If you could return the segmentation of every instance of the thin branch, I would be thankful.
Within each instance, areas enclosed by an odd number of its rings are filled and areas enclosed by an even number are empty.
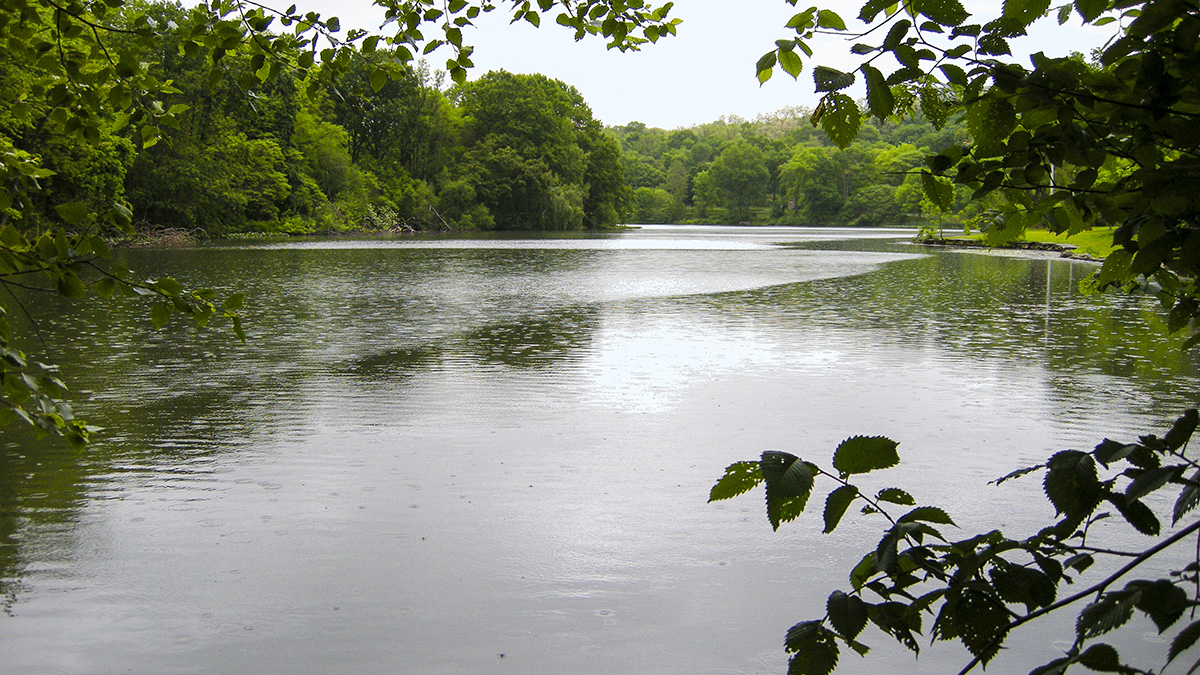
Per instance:
[[[105,30],[107,32],[132,35],[142,35],[136,31],[126,29],[122,29],[107,25],[93,22],[88,20],[81,15],[73,12],[51,0],[43,0],[47,4],[85,24],[93,29]]]
[[[27,289],[27,287],[5,281],[0,281],[26,317],[29,321],[33,329],[35,334],[42,346],[43,352],[49,354],[49,349],[35,319],[32,316],[24,304],[20,299],[12,290],[11,286],[16,285]]]

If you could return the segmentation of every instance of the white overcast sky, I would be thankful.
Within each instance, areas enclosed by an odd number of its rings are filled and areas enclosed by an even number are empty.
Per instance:
[[[639,121],[653,127],[671,129],[714,121],[728,114],[749,119],[787,106],[815,106],[810,66],[820,64],[849,69],[855,68],[849,49],[852,43],[834,36],[812,44],[815,58],[805,60],[805,70],[795,82],[778,68],[773,78],[760,88],[754,74],[755,61],[779,39],[789,37],[785,24],[797,10],[783,0],[677,0],[671,14],[683,20],[677,34],[637,52],[606,51],[602,38],[588,38],[575,43],[572,32],[554,23],[552,15],[544,18],[540,29],[521,23],[511,25],[503,10],[509,3],[497,2],[498,10],[477,20],[476,28],[464,30],[464,41],[475,46],[473,79],[491,70],[543,74],[577,87],[598,119],[609,126]],[[1015,53],[1026,54],[1039,51],[1056,56],[1100,46],[1112,32],[1081,29],[1077,18],[1062,28],[1050,17],[1013,47]],[[326,16],[338,15],[344,27],[377,28],[382,13],[367,0],[341,0],[336,3],[312,0],[306,5]],[[850,24],[862,2],[840,0],[821,4],[838,12]],[[998,15],[1000,0],[968,0],[967,9],[979,15]],[[431,67],[442,68],[450,52],[444,47],[428,57]]]

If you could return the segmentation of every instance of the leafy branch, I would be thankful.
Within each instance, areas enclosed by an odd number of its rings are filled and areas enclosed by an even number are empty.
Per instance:
[[[765,451],[760,460],[731,464],[710,493],[710,501],[732,498],[763,484],[769,520],[774,529],[802,514],[820,476],[836,484],[825,497],[824,533],[835,530],[852,501],[864,499],[863,514],[883,513],[889,523],[879,543],[849,572],[851,592],[833,591],[824,618],[795,624],[786,637],[790,675],[828,675],[837,664],[841,644],[862,655],[870,650],[858,637],[869,623],[917,654],[925,616],[934,617],[928,630],[934,640],[960,641],[973,656],[960,673],[964,674],[994,659],[1012,630],[1089,597],[1095,598],[1079,612],[1074,644],[1066,654],[1033,672],[1060,673],[1076,662],[1092,669],[1147,673],[1121,661],[1116,647],[1091,641],[1124,625],[1136,610],[1148,616],[1162,633],[1176,624],[1186,610],[1200,606],[1182,587],[1194,582],[1200,559],[1166,579],[1135,579],[1116,591],[1110,587],[1157,555],[1200,532],[1200,520],[1193,518],[1184,527],[1137,553],[1085,544],[1090,525],[1108,516],[1100,507],[1111,505],[1136,532],[1159,538],[1161,525],[1143,498],[1171,485],[1181,488],[1171,514],[1173,525],[1185,519],[1200,502],[1200,485],[1183,474],[1193,466],[1183,451],[1200,421],[1196,410],[1188,410],[1162,438],[1147,434],[1131,444],[1105,440],[1089,452],[1061,451],[1037,466],[1018,470],[994,482],[998,484],[1041,471],[1045,495],[1061,517],[1030,537],[1015,540],[994,529],[951,542],[934,526],[955,524],[943,509],[919,505],[907,491],[889,487],[870,499],[849,478],[898,465],[897,443],[884,437],[853,437],[840,444],[834,453],[832,473],[785,452]],[[1060,585],[1076,583],[1094,563],[1097,555],[1126,559],[1116,570],[1067,597],[1057,598]],[[1191,647],[1200,636],[1199,620],[1179,631],[1172,642],[1168,662]],[[881,503],[903,504],[914,508],[896,519],[887,514]],[[1100,467],[1111,475],[1101,479]],[[868,592],[879,601],[866,600]]]

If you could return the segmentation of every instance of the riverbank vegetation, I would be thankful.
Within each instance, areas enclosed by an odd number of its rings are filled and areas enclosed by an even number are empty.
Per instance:
[[[961,119],[940,121],[936,126],[919,113],[866,121],[857,138],[845,148],[838,148],[821,129],[812,125],[812,109],[796,107],[753,119],[723,118],[711,123],[669,131],[633,123],[611,129],[621,144],[625,177],[633,192],[631,221],[649,223],[763,224],[815,226],[916,226],[930,220],[943,220],[946,227],[962,227],[962,223],[985,210],[986,204],[969,200],[970,192],[963,188],[945,210],[925,197],[919,169],[930,152],[968,141],[967,127]]]
[[[668,132],[636,122],[604,129],[573,86],[541,76],[494,72],[458,84],[424,62],[404,61],[398,50],[381,48],[325,65],[299,44],[278,47],[272,55],[229,49],[214,72],[212,60],[186,36],[204,29],[205,16],[173,3],[125,6],[105,19],[116,29],[106,45],[128,63],[146,64],[145,76],[165,85],[156,104],[170,116],[155,125],[139,126],[125,113],[98,118],[88,143],[77,142],[37,94],[53,63],[27,65],[19,52],[0,53],[1,98],[14,104],[0,116],[0,133],[18,151],[41,158],[44,188],[62,199],[93,208],[117,202],[127,209],[142,241],[153,240],[155,231],[183,232],[200,239],[248,233],[287,234],[513,229],[564,230],[611,227],[623,222],[876,226],[912,225],[935,217],[954,227],[985,209],[964,187],[946,209],[925,198],[918,170],[927,154],[968,140],[963,119],[928,120],[919,112],[868,122],[848,148],[840,148],[811,123],[812,109],[787,109],[750,121],[731,118]],[[125,29],[139,24],[177,27],[149,44]],[[70,50],[97,49],[79,37],[65,37]]]
[[[235,50],[222,56],[220,69],[185,36],[204,28],[205,17],[175,4],[137,5],[126,7],[106,21],[120,28],[108,42],[126,61],[147,64],[147,76],[168,85],[158,105],[174,114],[169,123],[140,129],[118,112],[98,121],[89,144],[73,140],[65,122],[45,115],[53,109],[36,100],[36,91],[48,74],[16,52],[0,53],[0,99],[14,103],[0,114],[0,135],[16,150],[42,158],[44,188],[59,199],[95,207],[116,202],[125,204],[139,229],[180,230],[201,237],[219,237],[242,232],[293,233],[438,229],[573,229],[612,227],[623,219],[630,194],[621,177],[617,142],[601,126],[574,87],[542,76],[492,72],[472,82],[448,83],[445,75],[420,64],[404,66],[395,50],[382,49],[343,60],[338,70],[319,63],[306,71],[286,66],[312,59],[312,54],[293,45],[270,56]],[[149,45],[120,32],[140,21],[178,27]],[[64,35],[67,49],[82,50],[89,46]],[[263,68],[276,72],[272,78],[260,78]]]

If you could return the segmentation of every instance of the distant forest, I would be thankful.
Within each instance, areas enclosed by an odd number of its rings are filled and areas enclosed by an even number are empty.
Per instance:
[[[811,110],[792,107],[750,121],[728,117],[715,122],[671,131],[648,127],[636,122],[608,129],[620,141],[625,182],[633,191],[629,223],[777,224],[815,226],[882,226],[915,225],[940,220],[959,222],[982,208],[979,204],[968,205],[969,190],[963,189],[947,213],[925,199],[919,172],[927,155],[968,139],[964,123],[949,120],[939,128],[917,115],[881,123],[874,119],[866,121],[857,139],[843,151],[832,144],[822,130],[810,124]]]
[[[176,228],[211,237],[261,232],[295,234],[358,231],[535,229],[570,230],[612,227],[622,223],[726,223],[882,226],[965,218],[963,198],[945,215],[924,199],[919,177],[911,174],[927,153],[966,139],[965,128],[952,122],[939,128],[921,119],[866,123],[856,142],[840,151],[808,122],[808,109],[784,110],[749,121],[733,118],[671,131],[633,124],[604,128],[575,88],[544,76],[491,72],[471,82],[449,86],[441,72],[399,67],[390,52],[379,51],[343,64],[336,76],[319,69],[303,77],[282,62],[236,52],[227,54],[215,78],[204,56],[184,48],[178,38],[164,38],[153,54],[143,49],[138,57],[177,90],[161,103],[177,113],[175,126],[139,131],[119,116],[104,126],[97,143],[74,142],[62,123],[30,103],[0,109],[0,131],[19,149],[42,157],[49,171],[45,194],[98,207],[124,200],[141,229]],[[0,93],[6,101],[37,100],[22,94],[37,87],[39,73],[9,54],[0,53]],[[181,5],[153,5],[154,20],[184,26],[194,19]],[[267,68],[281,71],[264,86],[256,75]],[[380,67],[392,68],[392,78],[381,77]],[[287,57],[313,60],[310,52]]]

